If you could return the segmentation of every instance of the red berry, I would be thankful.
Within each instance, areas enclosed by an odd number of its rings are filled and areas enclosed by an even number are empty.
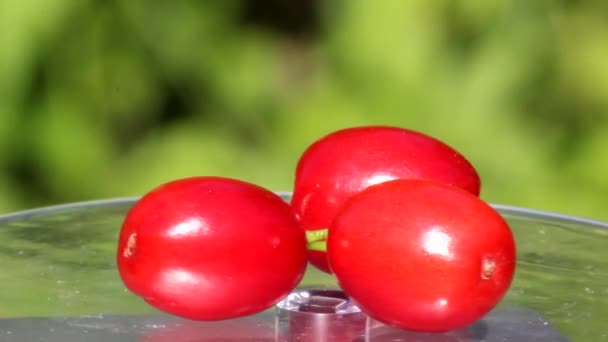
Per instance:
[[[336,214],[345,201],[355,194],[372,185],[394,179],[425,179],[453,185],[464,189],[475,195],[480,195],[480,179],[474,167],[458,152],[446,144],[434,138],[415,131],[394,127],[376,126],[343,129],[332,133],[314,142],[302,155],[297,165],[292,205],[304,228],[308,230],[327,229]],[[329,272],[325,253],[312,250],[309,254],[309,261],[319,269]]]
[[[409,330],[424,331],[447,331],[473,323],[492,309],[502,298],[511,284],[515,267],[515,244],[511,230],[505,221],[494,209],[474,195],[452,186],[420,180],[396,180],[370,187],[348,201],[330,227],[327,248],[329,264],[341,287],[366,313],[381,322]]]
[[[306,243],[305,236],[294,217],[290,206],[275,193],[252,184],[227,178],[211,177],[195,177],[170,182],[151,191],[138,201],[127,215],[120,233],[117,254],[118,269],[125,285],[133,292],[158,309],[183,317],[200,320],[217,320],[253,314],[271,307],[296,287],[304,274],[306,263]]]

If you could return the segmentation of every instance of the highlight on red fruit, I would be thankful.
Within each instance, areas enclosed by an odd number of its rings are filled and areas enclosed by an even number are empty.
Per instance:
[[[317,140],[306,149],[298,161],[295,177],[293,197],[291,203],[298,218],[305,230],[316,230],[328,228],[342,205],[355,194],[372,185],[396,179],[420,179],[444,183],[464,189],[474,195],[480,195],[480,178],[474,167],[463,155],[447,144],[435,138],[416,131],[397,127],[383,126],[364,126],[343,129],[331,133]],[[325,272],[330,272],[325,252],[309,251],[309,262]]]
[[[515,242],[510,228],[497,211],[476,196],[457,187],[423,180],[395,180],[370,187],[351,198],[336,217],[329,230],[327,244],[329,265],[340,286],[363,311],[380,322],[413,331],[437,332],[453,330],[471,324],[486,314],[500,302],[510,286],[514,275],[516,259]]]
[[[160,186],[143,196],[129,211],[121,228],[116,257],[119,272],[122,280],[128,289],[158,309],[179,316],[195,320],[218,320],[250,315],[270,308],[295,288],[303,276],[306,266],[306,239],[288,204],[276,194],[259,186],[233,179],[218,177],[193,177],[173,181]]]

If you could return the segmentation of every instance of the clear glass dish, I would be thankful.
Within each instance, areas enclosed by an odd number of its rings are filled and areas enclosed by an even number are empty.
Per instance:
[[[354,341],[599,341],[608,340],[608,268],[608,223],[538,211],[499,205],[494,205],[509,222],[516,237],[518,249],[518,266],[514,282],[503,302],[484,319],[463,330],[444,334],[414,334],[390,328],[368,319],[338,320],[327,314],[299,313],[295,316],[274,308],[258,315],[220,322],[194,322],[165,315],[152,308],[126,290],[118,277],[114,260],[117,237],[124,215],[138,198],[121,198],[48,207],[0,216],[0,341],[59,341],[63,342],[80,341],[194,342],[213,341],[319,341],[321,337],[300,331],[296,334],[294,322],[308,322],[319,328],[343,331],[360,326],[362,330],[343,340]],[[301,285],[302,289],[319,288],[336,288],[332,277],[310,267]],[[287,200],[290,194],[282,193]]]

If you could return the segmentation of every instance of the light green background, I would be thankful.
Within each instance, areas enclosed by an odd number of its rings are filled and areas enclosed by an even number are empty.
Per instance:
[[[315,139],[335,129],[363,124],[384,124],[408,127],[436,136],[457,148],[476,165],[483,179],[482,196],[489,201],[608,220],[608,159],[604,156],[608,146],[608,6],[606,1],[483,1],[479,0],[445,1],[358,0],[314,2],[318,20],[293,34],[270,23],[289,21],[286,12],[271,2],[235,1],[140,1],[4,0],[0,2],[0,212],[98,198],[138,195],[167,180],[192,175],[224,175],[254,182],[274,190],[291,190],[297,156]],[[265,22],[254,15],[244,13],[267,13]],[[296,10],[291,18],[302,18]]]

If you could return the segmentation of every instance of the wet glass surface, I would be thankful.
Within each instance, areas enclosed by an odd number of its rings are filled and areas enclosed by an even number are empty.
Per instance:
[[[360,341],[598,341],[608,340],[608,326],[604,323],[608,310],[608,224],[548,213],[501,206],[497,207],[513,228],[518,246],[518,266],[514,282],[503,302],[488,316],[467,329],[446,334],[414,334],[387,327],[368,319],[361,320],[356,311],[352,322],[348,320],[331,323],[337,317],[309,318],[317,310],[326,310],[325,315],[336,315],[322,305],[348,307],[341,299],[314,298],[297,311],[303,318],[273,309],[255,316],[220,322],[193,322],[163,315],[126,290],[119,279],[114,262],[116,240],[124,215],[136,199],[121,199],[81,203],[38,209],[0,217],[0,279],[2,286],[0,293],[0,341],[169,341],[173,342],[226,341],[306,341],[306,326],[311,324],[341,331],[363,329],[347,340]],[[310,267],[302,284],[303,288],[335,288],[335,283],[331,277]]]

